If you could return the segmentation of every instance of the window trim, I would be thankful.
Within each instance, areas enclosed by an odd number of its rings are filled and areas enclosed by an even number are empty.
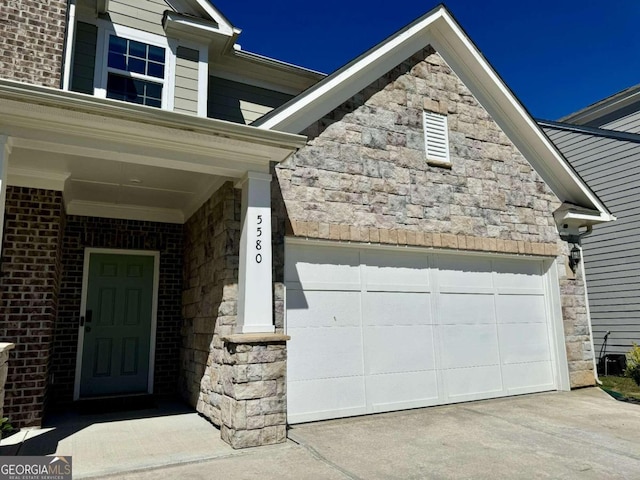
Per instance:
[[[449,168],[451,168],[451,161],[449,139],[448,119],[447,115],[441,113],[428,110],[423,110],[423,130],[425,146],[425,156],[428,165]],[[430,135],[427,126],[427,121],[428,117],[440,119],[443,130],[436,132],[431,132],[437,135],[442,135],[445,149],[444,156],[430,154],[429,143],[428,139]]]
[[[98,30],[94,76],[94,96],[101,98],[107,98],[107,90],[108,74],[112,73],[137,79],[162,84],[162,93],[161,110],[174,110],[175,76],[177,41],[157,35],[104,21],[100,20],[97,23]],[[111,35],[163,48],[165,52],[165,65],[164,78],[162,79],[132,72],[128,72],[108,67],[108,59],[109,39]]]

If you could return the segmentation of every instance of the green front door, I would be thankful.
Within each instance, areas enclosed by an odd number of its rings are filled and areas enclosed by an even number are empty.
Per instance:
[[[87,397],[123,394],[146,393],[148,389],[153,294],[154,256],[108,254],[90,253],[84,333],[81,370],[80,397]]]

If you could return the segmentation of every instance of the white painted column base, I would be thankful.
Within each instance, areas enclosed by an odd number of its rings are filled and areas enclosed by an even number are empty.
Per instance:
[[[237,333],[274,333],[275,329],[273,321],[272,280],[271,200],[271,191],[270,187],[271,175],[255,172],[248,172],[244,179],[238,184],[242,189],[242,230],[241,237],[238,282]]]

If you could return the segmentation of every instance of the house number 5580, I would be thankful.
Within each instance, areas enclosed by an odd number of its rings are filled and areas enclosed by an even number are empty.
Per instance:
[[[258,252],[255,257],[256,263],[260,264],[262,261],[262,256],[259,252],[262,248],[262,243],[261,245],[262,240],[260,238],[262,235],[262,229],[261,225],[263,221],[262,215],[257,215],[257,229],[256,234],[257,238],[255,248]]]

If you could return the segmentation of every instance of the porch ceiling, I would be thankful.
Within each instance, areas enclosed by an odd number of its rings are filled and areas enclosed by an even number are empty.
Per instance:
[[[67,213],[72,214],[183,223],[227,180],[239,180],[249,171],[268,173],[270,161],[283,161],[306,141],[302,136],[262,131],[253,127],[195,117],[45,88],[4,81],[0,81],[0,134],[9,135],[12,149],[9,159],[8,185],[63,190]]]

